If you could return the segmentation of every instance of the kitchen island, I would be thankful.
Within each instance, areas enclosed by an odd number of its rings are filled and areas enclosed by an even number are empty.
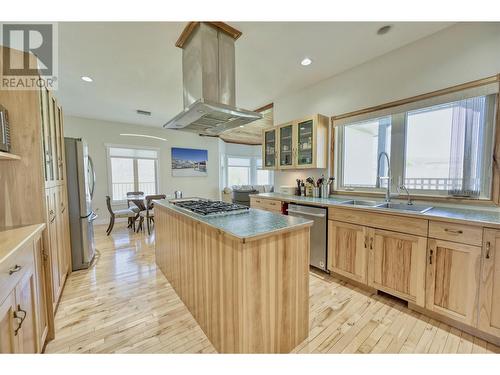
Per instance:
[[[214,346],[220,353],[288,353],[308,336],[309,327],[309,233],[312,222],[304,219],[251,209],[247,212],[232,215],[209,217],[184,210],[167,201],[156,201],[155,210],[156,262],[182,300]]]

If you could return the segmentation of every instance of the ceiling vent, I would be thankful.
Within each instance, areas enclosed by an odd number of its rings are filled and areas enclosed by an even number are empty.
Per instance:
[[[149,111],[142,110],[138,109],[137,111],[136,109],[137,114],[147,116],[151,116],[151,112]]]

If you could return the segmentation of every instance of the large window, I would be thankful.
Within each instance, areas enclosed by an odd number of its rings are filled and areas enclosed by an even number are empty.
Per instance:
[[[433,195],[446,195],[476,198],[490,198],[495,109],[495,95],[489,94],[440,103],[410,108],[390,114],[385,113],[383,117],[364,118],[350,122],[346,121],[335,126],[337,155],[335,164],[338,190],[354,191],[382,191],[386,186],[388,173],[386,159],[381,153],[386,152],[390,159],[392,179],[391,186],[393,192],[404,186],[414,194]],[[380,167],[376,164],[380,159]]]
[[[349,125],[344,127],[343,132],[343,169],[342,181],[344,187],[371,187],[373,188],[377,186],[377,161],[378,157],[381,152],[386,152],[390,155],[390,141],[391,117],[385,117]],[[384,169],[385,172],[385,165],[381,164]]]
[[[152,195],[157,193],[158,189],[157,171],[158,153],[156,149],[150,149],[134,148],[123,146],[107,146],[107,152],[108,158],[110,191],[113,201],[117,202],[126,200],[126,193],[132,191],[142,191],[146,195]]]
[[[228,188],[237,185],[269,185],[273,184],[273,178],[272,171],[262,169],[262,159],[258,157],[228,156],[227,155],[226,164],[226,179],[225,184]]]
[[[247,158],[227,157],[227,172],[228,186],[239,185],[250,185],[251,158]]]

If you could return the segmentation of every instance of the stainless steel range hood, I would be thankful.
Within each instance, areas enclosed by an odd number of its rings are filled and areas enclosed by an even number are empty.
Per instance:
[[[182,62],[184,105],[184,110],[164,125],[164,128],[195,132],[204,135],[218,135],[226,130],[238,127],[262,118],[261,113],[235,108],[235,61],[234,38],[208,24],[201,22],[183,45]]]

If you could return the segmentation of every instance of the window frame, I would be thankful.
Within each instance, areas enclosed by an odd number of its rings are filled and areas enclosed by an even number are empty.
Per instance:
[[[374,120],[385,115],[394,115],[398,114],[402,116],[402,121],[391,121],[391,164],[392,178],[391,193],[405,199],[405,193],[401,194],[397,191],[398,185],[398,176],[405,177],[406,155],[406,115],[413,109],[404,109],[404,106],[422,104],[421,108],[431,107],[438,104],[424,104],[429,100],[446,98],[453,95],[458,95],[469,90],[477,90],[484,86],[493,84],[498,85],[500,81],[500,74],[494,76],[470,82],[433,92],[340,115],[331,117],[331,141],[333,145],[332,160],[330,167],[331,175],[336,177],[334,191],[341,194],[364,195],[378,196],[385,194],[385,189],[364,188],[348,189],[343,188],[340,183],[343,177],[339,171],[339,163],[343,160],[341,136],[338,131],[347,123],[349,118],[353,118],[352,123],[364,122],[371,112]],[[488,112],[486,116],[490,120],[486,126],[490,126],[488,133],[491,137],[486,137],[482,149],[487,151],[485,161],[482,165],[483,171],[483,179],[481,189],[481,195],[477,197],[468,197],[448,195],[448,190],[410,189],[409,193],[412,198],[433,201],[444,201],[469,202],[473,201],[500,205],[500,169],[493,159],[499,160],[500,152],[500,92],[494,93],[471,95],[471,97],[478,96],[486,96],[492,99],[487,108]],[[457,101],[452,99],[445,102],[452,102]],[[395,155],[402,156],[396,159]],[[486,197],[483,192],[489,194]]]
[[[263,170],[269,172],[270,176],[271,183],[268,185],[274,185],[274,171],[264,168],[261,163],[261,167],[258,167],[257,160],[260,159],[262,160],[262,156],[252,156],[242,155],[226,154],[223,159],[223,165],[221,166],[223,170],[223,179],[224,187],[233,187],[229,185],[229,167],[230,169],[229,160],[230,158],[245,159],[250,159],[250,166],[248,167],[250,170],[249,177],[249,181],[248,185],[251,186],[257,185],[257,170]]]
[[[111,158],[133,159],[134,177],[134,190],[138,191],[138,175],[137,160],[155,160],[155,194],[158,194],[159,190],[159,173],[158,173],[160,166],[160,148],[148,146],[141,146],[117,144],[105,144],[106,151],[107,169],[108,190],[108,194],[111,198],[111,205],[122,205],[127,203],[127,199],[119,200],[114,200],[113,195],[112,169]],[[156,152],[156,158],[148,157],[140,157],[118,156],[110,156],[110,148],[120,148],[138,150],[150,150]]]

